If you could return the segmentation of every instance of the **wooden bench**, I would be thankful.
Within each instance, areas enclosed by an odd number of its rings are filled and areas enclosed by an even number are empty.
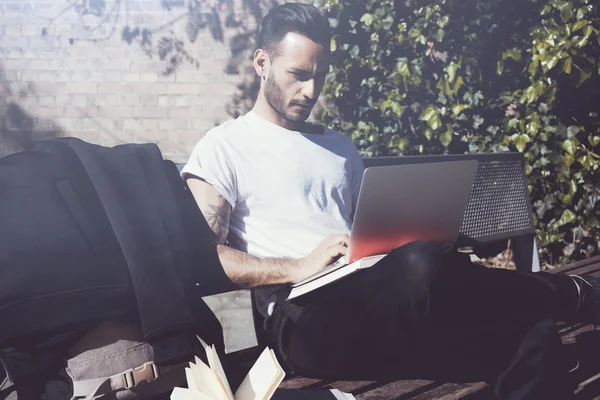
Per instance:
[[[325,381],[294,376],[287,379],[282,383],[281,388],[333,388],[352,393],[359,400],[382,400],[397,399],[432,400],[436,399],[453,400],[461,399],[476,400],[495,399],[488,385],[482,382],[468,383],[447,383],[422,380],[400,380],[392,382],[356,381]],[[594,326],[584,324],[568,325],[559,323],[560,334],[569,354],[569,358],[578,364],[577,368],[570,373],[570,379],[576,382],[575,399],[580,400],[597,399],[600,393],[600,330],[596,331]],[[592,258],[552,270],[553,273],[564,273],[600,277],[600,255]]]

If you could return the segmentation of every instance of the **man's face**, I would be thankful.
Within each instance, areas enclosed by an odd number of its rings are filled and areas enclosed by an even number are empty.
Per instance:
[[[277,46],[277,52],[271,57],[270,68],[264,87],[264,95],[269,105],[284,119],[295,122],[303,122],[309,117],[310,113],[318,98],[324,83],[325,76],[329,68],[330,57],[329,50],[306,37],[295,33],[288,33]]]

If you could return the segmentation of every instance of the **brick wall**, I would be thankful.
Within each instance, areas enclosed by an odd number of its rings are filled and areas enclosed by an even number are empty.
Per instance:
[[[0,0],[0,156],[22,149],[35,140],[58,136],[75,136],[94,143],[112,145],[128,142],[156,142],[166,158],[184,162],[194,145],[207,130],[239,113],[245,112],[252,103],[251,97],[235,102],[239,96],[238,85],[252,82],[254,73],[249,60],[253,50],[233,39],[255,31],[258,19],[247,6],[261,1],[235,0],[231,9],[218,8],[215,12],[203,0],[201,26],[196,28],[197,37],[191,34],[190,0]],[[159,59],[160,39],[181,40],[181,47],[192,57],[192,62],[182,58],[171,74],[165,74],[170,62]],[[151,43],[144,42],[141,32],[145,29],[152,32]],[[238,22],[238,26],[227,27],[227,16]],[[139,35],[128,34],[137,28]]]

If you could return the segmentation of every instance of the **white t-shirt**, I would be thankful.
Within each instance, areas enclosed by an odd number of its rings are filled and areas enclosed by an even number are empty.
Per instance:
[[[247,114],[212,129],[198,142],[182,172],[184,179],[188,173],[203,179],[214,187],[232,205],[229,239],[231,246],[258,257],[283,257],[300,258],[308,255],[327,234],[349,233],[364,169],[361,157],[350,139],[330,129],[325,129],[324,134],[307,134],[286,129],[267,121],[252,111]]]

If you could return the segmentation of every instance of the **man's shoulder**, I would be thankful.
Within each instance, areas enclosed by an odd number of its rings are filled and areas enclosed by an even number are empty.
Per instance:
[[[215,126],[206,132],[206,136],[213,138],[220,138],[227,139],[239,134],[243,131],[244,125],[245,124],[242,116],[236,118],[228,120],[220,124]]]

